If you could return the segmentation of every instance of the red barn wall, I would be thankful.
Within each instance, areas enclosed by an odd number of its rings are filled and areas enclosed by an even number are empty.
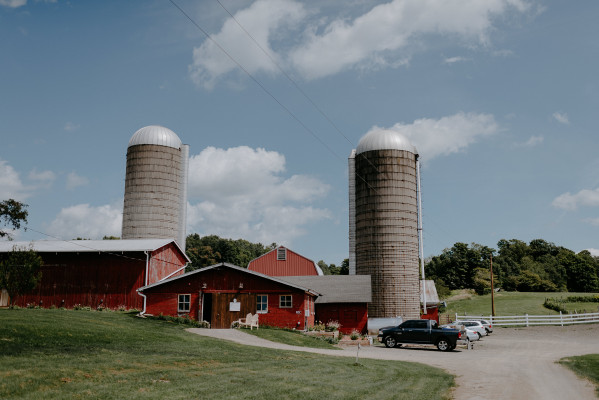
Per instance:
[[[438,323],[439,323],[439,313],[438,306],[434,305],[435,306],[428,306],[427,304],[427,313],[421,315],[421,319],[434,320]]]
[[[190,294],[191,300],[189,317],[197,320],[201,319],[200,311],[202,307],[202,295],[212,295],[214,303],[217,296],[226,296],[227,302],[235,298],[241,302],[241,308],[240,312],[225,311],[227,315],[223,316],[212,315],[211,327],[229,328],[232,321],[245,317],[247,313],[256,313],[256,295],[268,295],[268,313],[259,313],[259,324],[266,325],[303,329],[314,324],[314,311],[310,312],[310,316],[305,317],[305,306],[313,304],[313,300],[306,300],[311,296],[300,290],[260,277],[238,271],[225,267],[219,267],[200,273],[193,273],[184,278],[169,282],[148,289],[143,292],[147,297],[146,310],[148,314],[157,315],[161,314],[175,316],[181,315],[178,311],[178,294]],[[292,295],[292,308],[279,308],[279,295]]]
[[[159,281],[185,266],[187,261],[184,256],[174,243],[171,243],[151,253],[150,263],[148,275],[148,285]],[[182,269],[181,271],[171,276],[174,277],[183,274],[185,270]]]
[[[367,333],[367,321],[368,323],[367,303],[328,303],[326,304],[316,304],[316,320],[326,324],[328,321],[338,321],[340,324],[340,333],[349,334],[354,330],[355,330],[363,334]]]
[[[17,298],[15,303],[21,306],[25,306],[29,303],[46,307],[54,306],[71,308],[77,304],[94,307],[101,305],[110,308],[122,307],[142,309],[144,300],[136,293],[136,289],[144,285],[145,263],[145,255],[141,253],[131,253],[126,257],[104,253],[39,253],[43,260],[42,277],[38,287],[28,294]]]
[[[287,253],[286,260],[277,260],[277,249],[276,249],[250,262],[247,269],[271,276],[303,276],[318,275],[318,274],[313,261],[294,252],[286,248]]]
[[[137,293],[137,289],[145,285],[146,257],[145,252],[105,253],[85,252],[77,253],[60,252],[56,253],[39,253],[43,260],[41,281],[33,291],[16,299],[16,304],[24,307],[28,304],[71,308],[77,305],[95,307],[101,306],[113,309],[123,306],[128,309],[134,308],[141,310],[143,306],[143,298]],[[186,259],[174,244],[171,243],[151,253],[148,277],[151,283],[162,279],[186,265]]]

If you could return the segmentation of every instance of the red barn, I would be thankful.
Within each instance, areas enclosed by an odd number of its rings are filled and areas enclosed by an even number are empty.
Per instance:
[[[32,249],[40,255],[43,261],[41,281],[33,291],[16,299],[15,304],[22,306],[29,304],[41,305],[45,307],[53,306],[70,308],[78,304],[82,306],[116,308],[120,307],[142,309],[144,305],[144,299],[135,291],[140,287],[153,283],[165,278],[182,274],[186,264],[189,260],[185,254],[173,239],[134,239],[129,240],[84,240],[62,241],[8,242],[0,242],[0,254],[12,251],[14,247],[21,249]]]
[[[368,305],[371,301],[371,280],[369,275],[327,275],[325,276],[307,276],[281,277],[281,279],[300,286],[309,287],[320,294],[315,303],[316,320],[326,324],[330,321],[338,321],[340,325],[340,331],[345,334],[349,334],[355,330],[363,334],[367,333],[368,315]]]
[[[271,276],[298,276],[323,275],[322,270],[311,260],[282,246],[280,246],[275,249],[249,262],[247,269]]]
[[[212,328],[230,328],[233,322],[244,317],[249,313],[259,313],[259,324],[279,327],[303,329],[314,325],[315,312],[314,305],[318,293],[308,288],[227,263],[221,263],[158,282],[138,289],[147,299],[146,313],[154,315],[187,316],[196,320],[210,322]]]

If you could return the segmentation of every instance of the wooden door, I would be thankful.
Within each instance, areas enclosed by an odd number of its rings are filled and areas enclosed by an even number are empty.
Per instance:
[[[212,309],[212,320],[211,327],[217,329],[227,329],[231,327],[232,323],[240,318],[244,318],[249,313],[256,314],[256,294],[217,293],[213,294]],[[240,311],[230,311],[230,303],[235,300],[240,303]]]

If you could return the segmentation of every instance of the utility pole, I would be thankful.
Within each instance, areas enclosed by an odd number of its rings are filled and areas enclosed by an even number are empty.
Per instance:
[[[493,263],[492,254],[491,252],[490,259],[490,270],[491,288],[491,292],[492,312],[492,316],[495,316],[495,311],[494,296],[494,292]]]

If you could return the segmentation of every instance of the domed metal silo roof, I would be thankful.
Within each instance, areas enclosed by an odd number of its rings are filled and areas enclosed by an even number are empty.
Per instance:
[[[147,126],[136,131],[129,141],[129,147],[136,145],[149,144],[158,145],[180,149],[182,144],[180,138],[171,130],[161,126],[153,125],[151,126]]]
[[[399,150],[408,151],[414,154],[418,154],[417,149],[409,141],[405,136],[395,131],[379,129],[381,130],[373,130],[364,135],[357,146],[356,153],[357,154],[375,150]]]

